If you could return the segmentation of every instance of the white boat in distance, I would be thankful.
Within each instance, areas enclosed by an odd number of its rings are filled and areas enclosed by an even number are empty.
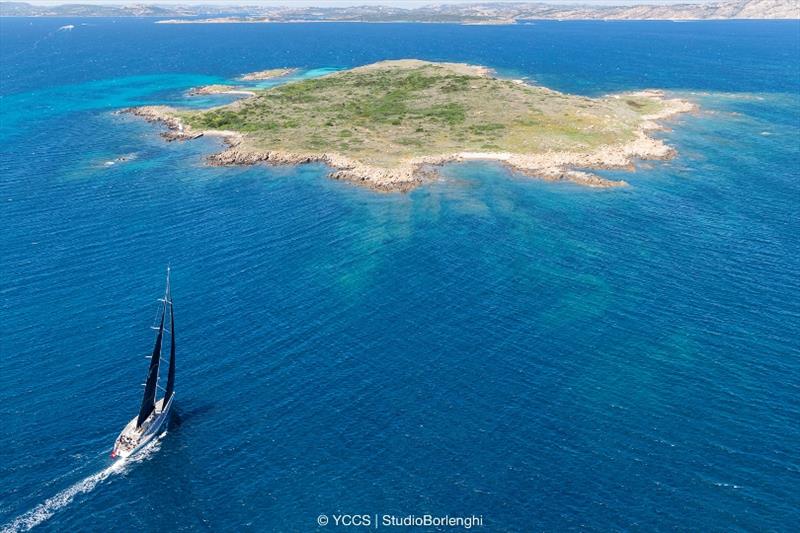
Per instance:
[[[166,287],[160,310],[160,322],[154,348],[151,356],[142,402],[139,413],[125,427],[116,439],[111,455],[112,458],[127,458],[141,449],[155,438],[164,426],[168,419],[174,396],[175,362],[174,314],[170,288],[170,269],[167,268]],[[164,397],[156,401],[158,387],[160,361],[165,332],[170,336],[170,360],[166,387],[164,391]],[[167,314],[169,315],[169,328],[165,329]]]

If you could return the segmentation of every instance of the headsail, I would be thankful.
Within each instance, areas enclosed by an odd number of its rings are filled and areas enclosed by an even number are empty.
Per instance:
[[[170,338],[171,342],[170,347],[170,358],[167,382],[164,399],[164,405],[166,405],[169,401],[174,391],[175,369],[175,336],[174,315],[172,301],[170,295],[170,302],[169,306],[170,312]]]
[[[160,324],[150,363],[142,402],[137,421],[137,427],[141,427],[142,424],[153,411],[155,407],[155,400],[159,370],[160,357],[161,351],[164,328],[164,322],[166,310],[166,302],[162,311]]]

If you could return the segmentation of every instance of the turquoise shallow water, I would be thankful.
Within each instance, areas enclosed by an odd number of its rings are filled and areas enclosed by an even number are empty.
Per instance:
[[[0,281],[2,334],[0,348],[0,522],[16,529],[106,531],[125,523],[125,529],[312,531],[319,513],[482,514],[488,531],[574,530],[792,530],[800,517],[800,393],[798,199],[800,195],[800,23],[548,23],[505,28],[420,25],[273,25],[170,27],[144,21],[0,19],[2,82],[0,106]],[[681,154],[674,161],[641,163],[636,173],[606,172],[632,187],[602,191],[526,179],[489,164],[449,165],[440,181],[405,195],[381,195],[327,179],[324,166],[213,168],[202,163],[218,142],[164,143],[151,126],[112,111],[142,103],[188,103],[184,89],[264,68],[337,69],[398,56],[479,63],[583,95],[660,86],[697,101],[703,112],[674,121],[663,135]],[[137,407],[165,263],[172,263],[179,354],[176,417],[166,437],[140,461],[115,469],[107,459],[111,443]]]

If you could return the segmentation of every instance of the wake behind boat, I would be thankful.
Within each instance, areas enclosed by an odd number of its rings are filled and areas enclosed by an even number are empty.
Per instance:
[[[168,267],[165,293],[160,307],[156,339],[150,361],[142,402],[139,413],[125,427],[117,438],[115,442],[111,457],[127,458],[141,449],[155,438],[163,427],[168,419],[174,396],[175,361],[174,314],[170,290],[170,272]],[[165,333],[170,337],[170,360],[166,387],[162,398],[156,402],[157,391],[161,388],[158,385],[161,356]],[[169,314],[169,327],[165,330],[165,322]]]

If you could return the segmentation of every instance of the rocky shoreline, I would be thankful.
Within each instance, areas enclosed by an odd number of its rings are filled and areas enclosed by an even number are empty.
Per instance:
[[[201,86],[190,89],[187,93],[188,96],[194,96],[217,95],[225,94],[247,96],[255,96],[255,92],[238,86],[218,84],[214,85]]]
[[[289,76],[298,72],[299,68],[274,68],[276,69],[271,69],[253,72],[242,75],[236,79],[242,81],[259,81]]]
[[[281,151],[265,151],[248,147],[246,140],[240,132],[220,130],[195,130],[178,119],[173,108],[165,106],[149,106],[129,108],[120,111],[140,117],[151,123],[161,123],[168,129],[160,135],[168,141],[186,141],[209,135],[222,137],[227,146],[224,151],[208,156],[207,160],[210,165],[217,166],[266,164],[281,165],[295,165],[316,162],[323,163],[332,168],[330,178],[352,182],[380,192],[406,192],[438,177],[437,167],[450,163],[477,160],[497,161],[515,172],[549,181],[570,181],[587,187],[604,188],[627,186],[625,181],[608,180],[590,172],[593,169],[617,169],[634,170],[635,160],[668,160],[676,155],[675,150],[662,141],[647,134],[652,131],[664,128],[658,122],[680,114],[695,111],[697,106],[687,101],[678,99],[667,99],[661,91],[642,91],[631,95],[642,95],[660,99],[664,107],[657,114],[647,115],[637,131],[635,139],[622,145],[607,145],[590,152],[574,152],[554,151],[537,154],[522,154],[503,152],[465,152],[428,156],[410,159],[393,168],[384,168],[370,165],[336,153],[320,152],[297,153]]]

